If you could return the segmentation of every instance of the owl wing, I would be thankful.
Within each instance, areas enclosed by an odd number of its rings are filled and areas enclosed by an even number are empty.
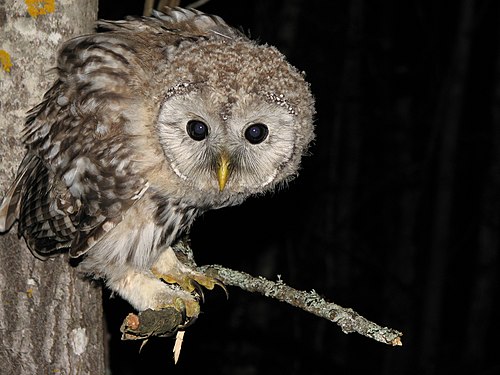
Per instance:
[[[158,37],[153,40],[149,39],[147,43],[161,43],[165,41],[165,38],[177,40],[177,42],[168,41],[168,45],[177,45],[179,41],[183,40],[196,39],[200,37],[207,38],[214,37],[231,38],[245,37],[243,33],[237,29],[229,25],[221,18],[215,15],[206,14],[195,9],[188,9],[176,7],[169,7],[165,6],[162,12],[153,10],[153,17],[135,17],[129,16],[126,20],[114,21],[101,20],[96,24],[105,29],[115,31],[131,31],[137,33],[154,34]]]
[[[102,236],[111,230],[122,220],[123,211],[118,214],[110,215],[110,211],[104,205],[97,211],[91,209],[79,198],[75,198],[64,184],[54,179],[50,170],[44,166],[41,159],[32,153],[28,153],[21,164],[16,179],[4,198],[0,207],[0,231],[8,230],[17,219],[19,223],[19,234],[25,238],[28,246],[34,255],[42,259],[56,253],[61,249],[70,248],[70,254],[74,257],[80,256],[90,249]],[[133,199],[121,202],[120,207],[130,206],[143,194],[139,192]]]
[[[43,166],[41,159],[32,153],[28,153],[23,160],[19,168],[17,177],[5,197],[0,208],[0,217],[3,223],[2,230],[8,230],[17,219],[19,223],[19,234],[25,238],[29,248],[37,257],[44,259],[61,248],[70,247],[79,223],[75,216],[79,215],[79,209],[75,210],[76,200],[69,196],[67,200],[57,197],[51,183],[49,170]]]
[[[32,158],[25,157],[22,162],[18,170],[18,173],[15,180],[3,198],[0,207],[0,233],[8,231],[19,217],[21,202],[21,198],[25,192],[26,181],[29,176],[29,171],[33,168],[36,163]]]
[[[75,220],[71,220],[69,213],[71,209],[66,201],[64,207],[60,199],[54,199],[48,169],[44,167],[40,159],[32,153],[28,153],[23,160],[18,170],[17,177],[4,198],[0,207],[0,232],[9,230],[17,219],[19,223],[19,234],[24,236],[31,251],[38,257],[42,259],[61,248],[70,247],[76,229]]]
[[[132,46],[115,36],[88,35],[71,40],[64,47],[58,58],[58,80],[44,96],[44,100],[28,114],[23,140],[29,150],[20,167],[15,181],[3,200],[0,209],[0,230],[7,231],[18,218],[19,224],[19,233],[24,236],[31,250],[42,258],[61,248],[70,248],[70,254],[76,257],[86,252],[106,233],[119,223],[128,209],[139,199],[148,187],[147,178],[137,170],[134,156],[138,153],[133,140],[144,136],[144,129],[134,123],[149,116],[144,104],[131,83],[145,79],[137,76],[143,74]]]

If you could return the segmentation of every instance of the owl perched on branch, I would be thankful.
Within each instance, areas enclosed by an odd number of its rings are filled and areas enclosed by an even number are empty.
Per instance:
[[[182,262],[172,247],[198,216],[207,210],[240,204],[249,196],[269,191],[296,175],[301,158],[313,137],[314,100],[304,77],[273,47],[257,44],[219,18],[196,10],[173,8],[152,17],[132,18],[118,22],[102,21],[97,24],[106,32],[77,37],[64,44],[57,59],[57,79],[40,104],[29,113],[23,137],[27,150],[14,183],[5,196],[0,207],[0,232],[6,232],[17,220],[20,233],[36,257],[45,258],[69,248],[70,257],[79,258],[78,269],[91,276],[105,280],[107,286],[128,301],[136,310],[175,308],[183,313],[187,322],[198,316],[201,285],[210,289],[219,282]]]

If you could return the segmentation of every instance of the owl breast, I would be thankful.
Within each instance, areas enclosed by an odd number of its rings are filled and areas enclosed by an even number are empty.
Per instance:
[[[196,207],[180,199],[169,198],[158,193],[152,195],[152,200],[156,202],[155,221],[156,225],[161,228],[160,243],[159,241],[160,246],[168,246],[174,242],[184,231],[188,229],[196,217],[200,215],[203,211],[200,207]]]
[[[92,247],[80,266],[81,270],[98,276],[110,267],[132,267],[145,270],[150,269],[157,259],[160,253],[175,242],[189,227],[197,216],[203,212],[200,208],[194,207],[182,199],[167,197],[162,194],[153,192],[147,192],[142,199],[129,209],[121,222]]]

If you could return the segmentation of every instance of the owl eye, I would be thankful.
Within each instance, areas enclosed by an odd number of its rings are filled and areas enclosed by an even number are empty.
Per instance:
[[[204,123],[202,121],[196,120],[190,120],[187,124],[186,129],[188,134],[193,140],[200,141],[204,139],[208,136],[208,126]]]
[[[268,135],[269,132],[267,126],[261,123],[257,123],[251,125],[246,129],[244,134],[246,139],[252,144],[258,144],[264,141]]]

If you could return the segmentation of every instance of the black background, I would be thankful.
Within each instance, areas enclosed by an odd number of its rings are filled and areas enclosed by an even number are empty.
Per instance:
[[[173,339],[152,339],[138,354],[138,342],[120,342],[119,325],[131,307],[117,298],[105,300],[110,341],[109,356],[112,374],[191,373],[199,372],[236,375],[279,374],[500,374],[500,359],[497,352],[498,316],[499,221],[498,198],[500,159],[500,2],[465,0],[443,1],[334,1],[213,0],[199,9],[218,15],[260,41],[277,46],[300,69],[305,71],[317,101],[316,138],[299,176],[287,189],[245,202],[242,206],[211,212],[198,219],[191,231],[197,264],[218,264],[276,280],[278,276],[295,288],[315,291],[343,306],[352,308],[370,320],[403,331],[403,347],[389,347],[356,334],[344,335],[336,325],[279,302],[230,287],[228,301],[221,290],[207,293],[202,315],[186,334],[179,364],[173,366],[172,353]],[[100,18],[115,19],[142,13],[142,1],[116,2],[108,0],[100,3]]]

